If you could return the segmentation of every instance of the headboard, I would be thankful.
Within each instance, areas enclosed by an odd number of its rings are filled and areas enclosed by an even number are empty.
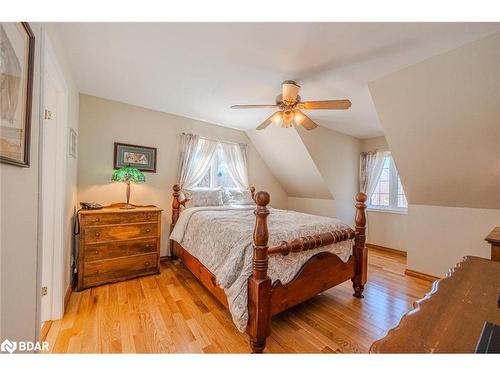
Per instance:
[[[180,185],[177,184],[173,185],[173,194],[172,207],[171,228],[171,232],[179,217],[181,206],[185,208],[185,205],[189,199],[185,199],[181,200],[179,198],[181,195],[181,190]],[[255,199],[255,187],[251,185],[250,189],[252,197],[252,199]]]

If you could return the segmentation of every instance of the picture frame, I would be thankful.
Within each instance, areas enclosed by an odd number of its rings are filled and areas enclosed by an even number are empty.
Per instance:
[[[136,168],[143,172],[147,172],[156,173],[156,161],[157,149],[153,147],[114,142],[114,170],[128,165]]]
[[[32,108],[35,40],[35,36],[27,22],[0,22],[0,46],[3,59],[0,70],[0,162],[21,167],[30,167],[30,160],[31,120]]]
[[[68,151],[70,156],[76,159],[77,157],[77,135],[76,131],[72,128],[70,126],[69,131]]]

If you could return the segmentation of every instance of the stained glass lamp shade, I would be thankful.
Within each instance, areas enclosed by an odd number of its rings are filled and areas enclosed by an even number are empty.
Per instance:
[[[111,180],[113,181],[124,182],[127,184],[126,199],[126,205],[121,209],[131,209],[136,207],[130,205],[129,200],[130,202],[130,183],[141,183],[145,182],[145,177],[143,173],[136,168],[128,166],[124,166],[113,173]]]

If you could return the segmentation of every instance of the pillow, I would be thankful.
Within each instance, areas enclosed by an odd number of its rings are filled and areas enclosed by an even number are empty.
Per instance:
[[[186,199],[190,199],[186,203],[185,207],[213,206],[222,206],[224,202],[223,201],[223,193],[221,189],[194,189],[192,190],[184,190],[183,193]]]
[[[225,205],[232,205],[230,204],[239,205],[250,205],[255,204],[250,190],[245,190],[233,189],[225,188],[223,198]]]

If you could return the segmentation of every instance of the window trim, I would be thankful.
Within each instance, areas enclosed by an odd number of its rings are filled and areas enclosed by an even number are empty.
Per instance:
[[[389,206],[383,206],[371,205],[371,196],[368,198],[367,211],[378,212],[394,213],[401,214],[408,214],[408,207],[398,207],[397,203],[398,199],[398,180],[399,174],[395,165],[394,160],[390,153],[385,156],[390,158],[389,173]]]

